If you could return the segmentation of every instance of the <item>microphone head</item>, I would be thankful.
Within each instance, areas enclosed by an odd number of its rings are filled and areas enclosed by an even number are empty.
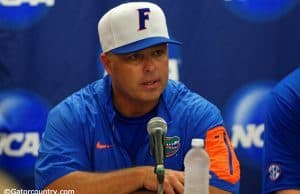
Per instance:
[[[147,126],[147,130],[149,134],[150,135],[154,133],[156,132],[154,131],[160,130],[164,133],[168,132],[167,131],[167,124],[165,120],[163,118],[159,117],[155,117],[153,118],[148,122]]]

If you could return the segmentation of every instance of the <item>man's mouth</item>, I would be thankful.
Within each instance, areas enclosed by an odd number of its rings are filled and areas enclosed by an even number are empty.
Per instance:
[[[142,85],[148,87],[149,88],[153,88],[157,87],[160,80],[158,79],[159,80],[154,80],[143,82]]]
[[[157,82],[159,81],[156,80],[154,81],[145,82],[142,84],[147,85],[152,85],[156,83]]]

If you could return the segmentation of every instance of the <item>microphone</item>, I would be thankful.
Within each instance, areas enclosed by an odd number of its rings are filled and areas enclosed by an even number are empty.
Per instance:
[[[164,168],[165,148],[165,135],[167,131],[167,124],[165,120],[163,118],[159,117],[154,117],[148,122],[147,126],[147,130],[150,136],[150,140],[151,152],[156,162],[155,173],[157,174],[158,182],[163,185],[164,173]]]

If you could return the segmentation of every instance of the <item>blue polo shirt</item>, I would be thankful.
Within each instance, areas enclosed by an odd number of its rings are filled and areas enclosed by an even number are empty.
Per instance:
[[[107,76],[91,84],[67,98],[50,111],[45,132],[39,150],[35,171],[35,180],[37,189],[42,189],[58,178],[74,171],[105,172],[136,166],[147,165],[155,166],[155,162],[150,152],[149,136],[146,132],[146,125],[152,116],[159,116],[166,120],[168,128],[166,136],[166,151],[165,168],[184,171],[183,161],[185,155],[190,148],[192,138],[207,138],[207,150],[211,158],[211,171],[212,177],[210,184],[225,190],[238,193],[239,181],[239,165],[231,145],[226,147],[222,136],[226,134],[219,110],[212,104],[197,94],[192,92],[181,83],[169,80],[156,108],[140,118],[126,118],[115,111],[112,100],[111,83],[111,78]],[[215,138],[214,132],[219,133],[219,139]],[[125,132],[127,124],[130,129]],[[131,142],[135,136],[135,142]],[[224,163],[220,163],[220,157]],[[212,146],[217,144],[221,146]]]
[[[263,193],[266,194],[271,193],[274,191],[289,189],[300,189],[300,113],[300,68],[291,73],[285,78],[277,84],[271,93],[268,106],[265,123],[263,159]]]

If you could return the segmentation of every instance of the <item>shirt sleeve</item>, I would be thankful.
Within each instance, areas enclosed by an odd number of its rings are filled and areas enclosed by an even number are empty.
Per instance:
[[[208,154],[210,158],[210,175],[211,173],[210,185],[214,186],[221,189],[237,194],[239,193],[240,173],[240,165],[226,130],[223,125],[223,120],[219,110],[216,106],[205,100],[200,103],[200,106],[193,106],[191,113],[193,129],[197,129],[194,133],[194,137],[203,138],[205,139],[205,149]]]
[[[281,94],[283,95],[276,93],[271,93],[268,103],[268,107],[266,115],[265,124],[263,159],[263,190],[265,194],[270,193],[274,191],[288,189],[300,189],[300,165],[299,167],[300,159],[299,151],[300,147],[300,132],[299,134],[300,124],[299,97],[294,97],[286,98],[288,91]]]
[[[43,135],[35,168],[35,183],[37,189],[42,189],[58,178],[74,171],[83,170],[88,171],[90,167],[88,160],[88,156],[82,128],[80,121],[79,113],[74,108],[74,106],[70,106],[70,102],[67,101],[60,104],[50,111],[45,131]]]
[[[212,177],[210,181],[210,184],[228,191],[235,193],[239,193],[240,170],[240,166],[229,137],[224,127],[222,126],[217,126],[207,131],[205,141],[205,148],[210,158],[210,172]]]

